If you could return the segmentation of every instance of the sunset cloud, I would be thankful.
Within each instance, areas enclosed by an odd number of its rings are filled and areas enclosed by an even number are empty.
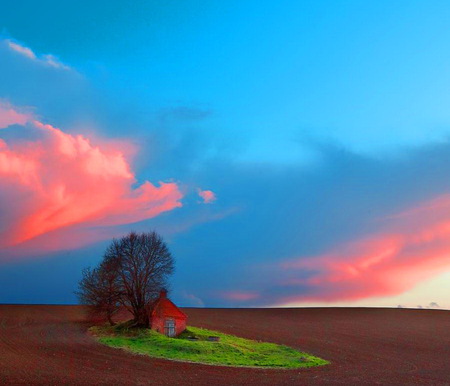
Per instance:
[[[199,189],[198,192],[199,196],[203,199],[203,203],[207,204],[210,203],[211,203],[216,200],[216,196],[215,193],[210,190],[203,190]]]
[[[5,128],[9,126],[14,124],[23,125],[29,121],[32,117],[32,115],[27,113],[20,112],[8,103],[8,102],[0,100],[0,129]]]
[[[282,285],[290,294],[279,301],[283,303],[307,301],[322,301],[355,300],[373,297],[381,297],[401,294],[422,282],[450,269],[450,195],[443,195],[402,213],[387,217],[383,232],[338,246],[329,252],[319,256],[303,257],[286,261],[280,264],[282,270],[289,273],[288,277]],[[301,295],[294,295],[295,288],[301,288]]]
[[[223,292],[221,296],[223,299],[240,302],[243,301],[248,301],[257,299],[259,296],[259,294],[255,292],[241,291],[231,291],[227,292]]]
[[[14,247],[54,231],[69,230],[74,226],[109,226],[133,223],[154,217],[161,213],[181,206],[180,200],[182,195],[176,183],[160,182],[157,186],[147,181],[138,183],[130,166],[124,155],[120,145],[116,141],[112,144],[98,140],[95,144],[86,136],[68,134],[57,128],[41,122],[29,114],[24,114],[10,105],[3,103],[0,107],[0,121],[3,133],[14,131],[14,136],[7,140],[0,139],[0,198],[2,205],[2,215],[0,219],[0,247]]]

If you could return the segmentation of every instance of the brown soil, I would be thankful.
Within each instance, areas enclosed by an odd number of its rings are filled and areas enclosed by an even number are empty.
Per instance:
[[[83,306],[29,306],[1,305],[0,310],[0,384],[91,385],[151,384],[156,385],[222,385],[337,384],[349,385],[372,384],[409,384],[450,385],[450,311],[390,309],[313,308],[309,309],[183,309],[188,315],[190,324],[250,338],[285,344],[331,361],[330,365],[311,369],[281,370],[231,368],[174,362],[135,355],[101,345],[88,335]]]

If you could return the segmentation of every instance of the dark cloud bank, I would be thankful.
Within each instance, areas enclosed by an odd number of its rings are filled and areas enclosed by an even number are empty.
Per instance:
[[[317,141],[308,143],[319,154],[315,165],[301,166],[275,166],[265,163],[238,163],[233,160],[233,151],[240,152],[240,144],[224,143],[207,129],[196,129],[190,117],[189,124],[185,121],[153,131],[147,137],[147,141],[159,141],[160,156],[148,162],[144,152],[136,161],[140,168],[140,176],[145,179],[148,173],[154,180],[159,174],[170,175],[176,180],[185,182],[187,190],[200,186],[214,191],[218,200],[212,204],[199,206],[194,195],[184,198],[184,207],[132,226],[135,230],[158,229],[166,236],[177,261],[177,271],[173,283],[174,296],[182,304],[203,303],[207,306],[260,306],[275,304],[285,297],[311,295],[312,288],[298,286],[294,288],[281,284],[287,279],[300,276],[307,278],[310,273],[306,270],[295,274],[274,268],[278,262],[288,259],[320,254],[339,244],[379,230],[385,217],[402,211],[422,201],[450,191],[450,142],[445,142],[402,151],[401,156],[378,159],[356,153],[336,144]],[[37,301],[42,298],[52,302],[75,302],[72,292],[82,267],[97,262],[106,243],[102,242],[81,250],[56,253],[36,262],[2,265],[0,273],[0,301]],[[235,292],[258,293],[259,297],[238,302],[222,295]],[[26,288],[37,288],[31,295],[19,285],[26,281]],[[57,284],[59,289],[56,295],[52,289]],[[123,226],[123,233],[131,227]]]

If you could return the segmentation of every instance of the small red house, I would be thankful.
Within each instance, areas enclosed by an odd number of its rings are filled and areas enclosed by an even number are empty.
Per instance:
[[[178,336],[181,333],[186,329],[186,325],[187,315],[182,312],[174,303],[167,298],[167,290],[161,290],[159,298],[156,301],[152,309],[150,317],[151,329],[170,337]]]

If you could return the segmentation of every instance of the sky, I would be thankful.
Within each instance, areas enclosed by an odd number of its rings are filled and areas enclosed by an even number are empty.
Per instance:
[[[3,7],[0,16],[0,303],[77,303],[75,292],[83,268],[98,264],[110,240],[132,231],[162,233],[176,260],[176,272],[171,281],[171,297],[181,306],[212,307],[353,306],[450,308],[450,29],[450,7],[447,1],[276,1],[132,1],[19,1]]]

